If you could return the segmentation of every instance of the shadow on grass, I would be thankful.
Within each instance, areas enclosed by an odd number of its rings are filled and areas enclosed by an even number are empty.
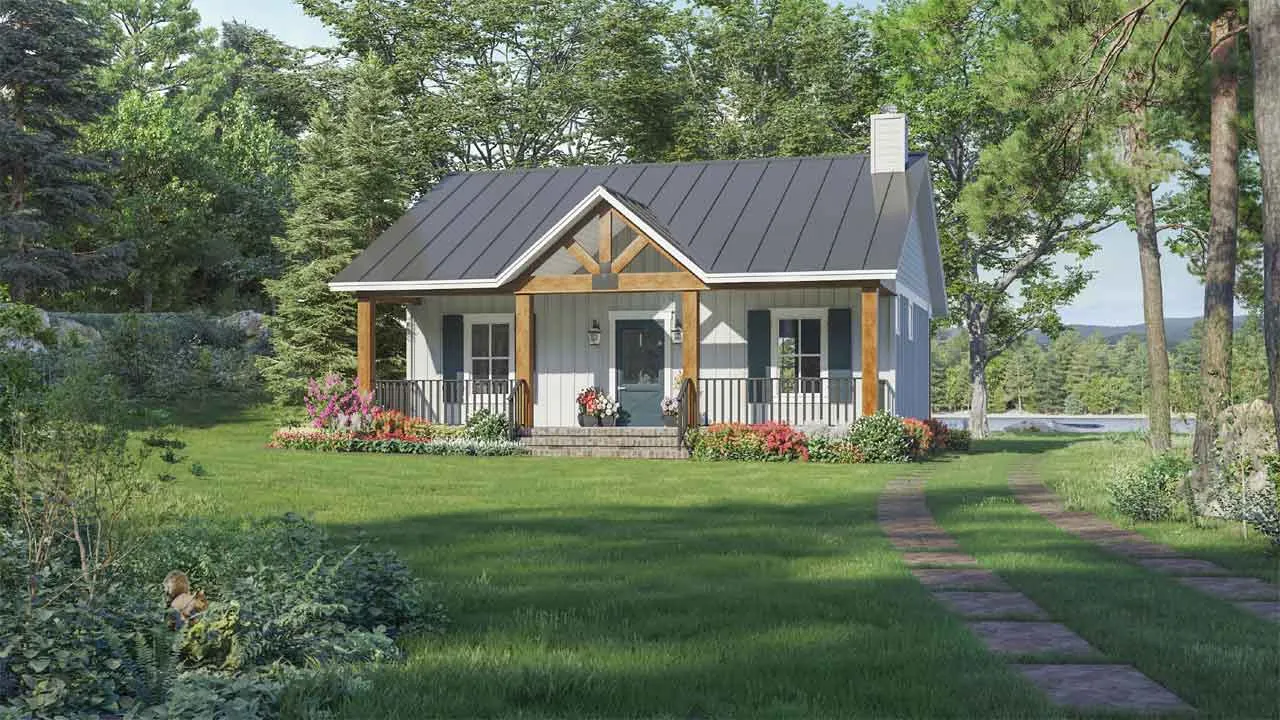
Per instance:
[[[1019,454],[1039,454],[1062,449],[1076,443],[1097,440],[1099,436],[1091,434],[1059,433],[1000,433],[986,439],[973,441],[969,454],[990,454],[994,453]]]
[[[946,612],[907,571],[873,519],[876,486],[845,503],[782,504],[731,502],[696,507],[645,505],[539,507],[420,516],[366,525],[328,526],[342,535],[366,533],[397,548],[438,590],[455,623],[443,637],[413,639],[407,663],[378,671],[371,689],[345,708],[349,717],[383,717],[419,713],[455,717],[1054,717],[1042,699],[999,659],[987,653],[956,617]]]

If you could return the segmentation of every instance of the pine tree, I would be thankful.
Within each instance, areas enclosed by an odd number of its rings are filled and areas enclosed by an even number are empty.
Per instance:
[[[396,165],[403,156],[400,144],[405,135],[383,67],[366,61],[356,68],[340,124],[327,106],[316,113],[301,147],[301,168],[295,188],[297,208],[289,220],[286,236],[275,241],[288,267],[281,279],[267,283],[267,289],[276,304],[275,316],[269,321],[275,355],[261,361],[268,389],[279,402],[297,402],[308,378],[331,372],[352,376],[356,369],[355,299],[347,294],[331,292],[326,284],[403,212],[408,193],[403,171]],[[382,320],[383,336],[397,331],[387,317]]]
[[[8,283],[10,296],[19,302],[38,290],[61,291],[79,282],[118,272],[119,246],[98,253],[76,254],[62,232],[86,216],[103,200],[100,188],[88,178],[104,164],[74,149],[78,126],[96,117],[104,109],[105,101],[94,80],[106,58],[97,37],[99,33],[78,3],[59,0],[0,0],[0,275],[0,282]]]

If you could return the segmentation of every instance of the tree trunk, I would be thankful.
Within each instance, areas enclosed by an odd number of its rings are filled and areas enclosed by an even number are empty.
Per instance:
[[[1220,412],[1230,401],[1230,376],[1232,328],[1237,247],[1238,173],[1239,140],[1237,129],[1239,81],[1236,63],[1239,19],[1235,9],[1228,9],[1214,20],[1210,29],[1211,52],[1210,223],[1205,265],[1204,333],[1201,354],[1200,395],[1194,445],[1196,490],[1203,491],[1211,477],[1217,422]]]
[[[973,438],[980,439],[990,436],[987,415],[988,407],[988,386],[986,370],[988,361],[986,342],[987,338],[986,333],[987,329],[980,309],[970,310],[967,326],[969,338],[970,390],[971,394],[969,418],[969,430]]]
[[[1152,186],[1142,169],[1149,143],[1145,108],[1135,109],[1131,125],[1126,130],[1126,148],[1135,177],[1135,219],[1143,293],[1144,317],[1146,328],[1150,391],[1148,411],[1151,447],[1154,452],[1165,452],[1171,448],[1170,374],[1164,319],[1162,278],[1155,209]]]
[[[1269,379],[1269,397],[1277,432],[1277,445],[1280,452],[1280,0],[1256,0],[1251,4],[1249,22],[1251,45],[1254,63],[1254,111],[1262,173],[1262,184],[1264,200],[1263,257],[1264,290],[1263,317],[1265,342]]]

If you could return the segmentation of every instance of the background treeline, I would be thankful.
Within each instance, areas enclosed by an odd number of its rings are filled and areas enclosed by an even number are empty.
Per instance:
[[[1147,344],[1142,335],[1131,333],[1109,340],[1097,331],[1086,336],[1071,327],[1052,339],[1027,336],[991,363],[990,375],[992,412],[1019,411],[1030,413],[1146,414],[1149,410],[1150,375],[1147,364]],[[970,391],[966,354],[968,339],[963,332],[939,333],[933,340],[932,371],[932,403],[936,412],[968,411]],[[1266,395],[1268,379],[1260,318],[1255,315],[1245,318],[1233,334],[1232,363],[1232,403],[1243,403]],[[1172,410],[1176,414],[1193,415],[1199,398],[1199,368],[1203,324],[1197,321],[1186,338],[1174,344],[1170,353]]]

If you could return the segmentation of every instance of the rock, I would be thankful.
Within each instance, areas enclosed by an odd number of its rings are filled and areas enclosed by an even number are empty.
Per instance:
[[[1251,402],[1227,407],[1219,417],[1215,450],[1215,479],[1197,493],[1196,501],[1203,514],[1219,517],[1237,517],[1248,498],[1260,496],[1268,491],[1271,482],[1265,459],[1276,453],[1276,438],[1274,422],[1270,404],[1261,398]]]
[[[252,310],[243,310],[222,319],[222,323],[240,330],[247,338],[256,338],[266,331],[263,314]]]

